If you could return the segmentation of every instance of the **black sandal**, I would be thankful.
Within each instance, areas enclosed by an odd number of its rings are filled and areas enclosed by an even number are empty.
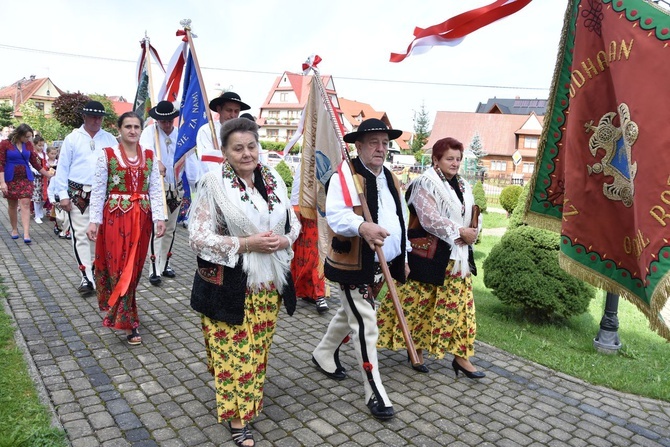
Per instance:
[[[141,336],[138,331],[137,328],[133,328],[131,333],[126,336],[127,337],[127,341],[129,345],[140,345],[142,342]]]
[[[246,424],[241,428],[233,428],[230,421],[228,423],[231,432],[232,438],[236,445],[240,447],[251,447],[255,446],[255,441],[252,433],[250,429],[248,424]],[[249,446],[243,443],[248,440],[254,441],[252,442],[254,443]]]

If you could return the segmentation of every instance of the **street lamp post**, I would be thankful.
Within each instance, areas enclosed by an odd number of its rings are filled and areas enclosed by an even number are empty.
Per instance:
[[[600,322],[600,329],[596,337],[593,342],[594,347],[598,352],[606,354],[615,354],[622,346],[618,334],[619,321],[618,320],[618,309],[619,295],[607,292],[606,298],[605,309],[603,316]]]

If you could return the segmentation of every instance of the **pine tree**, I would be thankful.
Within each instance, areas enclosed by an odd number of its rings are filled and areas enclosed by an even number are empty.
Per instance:
[[[420,109],[418,112],[414,111],[414,133],[410,149],[414,155],[420,154],[430,135],[428,114],[425,108],[425,104],[422,104]]]
[[[472,152],[476,159],[477,174],[483,170],[483,158],[488,154],[483,151],[483,147],[482,143],[481,138],[478,132],[476,132],[469,146],[470,151]]]

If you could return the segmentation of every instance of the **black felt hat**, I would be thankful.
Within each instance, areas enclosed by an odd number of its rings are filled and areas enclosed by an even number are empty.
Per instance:
[[[103,105],[100,101],[90,100],[85,104],[81,110],[81,114],[89,116],[106,116],[107,114]]]
[[[346,143],[354,143],[361,138],[364,134],[378,132],[386,132],[391,140],[398,138],[402,135],[402,130],[394,129],[389,129],[383,121],[375,118],[371,118],[363,121],[358,127],[357,131],[346,134],[343,138]]]
[[[179,115],[179,110],[175,108],[174,104],[169,101],[160,101],[157,105],[149,110],[148,114],[156,120],[161,121],[171,121]]]
[[[234,102],[240,104],[240,110],[249,110],[251,107],[242,101],[239,95],[233,92],[228,91],[223,93],[218,97],[210,101],[209,106],[211,110],[216,111],[218,107],[226,102]]]

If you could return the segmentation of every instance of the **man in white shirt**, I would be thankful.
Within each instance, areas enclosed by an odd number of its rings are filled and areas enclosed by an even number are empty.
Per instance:
[[[218,150],[215,149],[209,123],[202,126],[198,131],[196,141],[198,157],[201,162],[202,167],[201,171],[203,174],[210,171],[220,170],[222,164],[224,160],[221,149],[221,138],[220,133],[222,124],[231,119],[239,117],[240,111],[249,110],[250,106],[243,102],[238,94],[231,92],[224,92],[218,97],[210,101],[209,106],[211,110],[219,113],[219,120],[213,123],[218,143]]]
[[[154,159],[158,164],[159,170],[163,179],[163,187],[165,194],[166,215],[167,217],[165,236],[161,238],[155,238],[155,227],[150,242],[150,248],[151,271],[149,280],[152,285],[160,285],[162,281],[162,276],[173,278],[177,275],[169,264],[176,231],[176,225],[183,194],[183,190],[180,179],[175,179],[174,166],[175,153],[178,131],[174,124],[174,120],[179,116],[179,112],[170,101],[161,101],[147,113],[156,121],[144,128],[140,138],[140,146],[153,150],[155,154]],[[198,168],[197,161],[193,167],[194,156],[189,156],[186,163],[186,171]],[[160,149],[156,152],[157,141]]]
[[[381,120],[372,118],[362,122],[357,131],[344,135],[344,141],[356,145],[358,156],[352,163],[355,172],[350,171],[348,163],[342,163],[330,179],[326,199],[326,217],[330,229],[328,237],[330,244],[324,267],[325,278],[340,284],[341,305],[332,319],[325,334],[313,352],[312,361],[322,373],[335,380],[346,379],[346,374],[339,360],[339,347],[350,333],[358,362],[357,368],[362,374],[365,392],[365,401],[372,415],[379,420],[386,420],[395,416],[392,404],[383,386],[379,371],[376,345],[378,337],[377,318],[374,301],[383,281],[375,247],[380,247],[394,281],[404,283],[408,274],[406,226],[408,214],[398,180],[383,164],[388,151],[389,141],[400,136],[402,131],[388,128]],[[372,222],[364,221],[361,204],[353,180],[353,175],[357,175],[364,188],[364,196],[372,218]]]
[[[53,187],[55,198],[60,204],[61,208],[69,214],[74,255],[82,275],[82,280],[77,290],[83,296],[91,295],[94,291],[95,285],[92,267],[95,251],[95,243],[89,240],[86,233],[89,222],[89,203],[91,188],[94,178],[94,167],[104,148],[118,145],[116,138],[110,133],[102,129],[102,121],[106,113],[103,105],[97,101],[88,101],[82,109],[83,121],[82,126],[72,131],[65,139],[60,150],[58,168],[55,176],[50,181],[55,183]]]

